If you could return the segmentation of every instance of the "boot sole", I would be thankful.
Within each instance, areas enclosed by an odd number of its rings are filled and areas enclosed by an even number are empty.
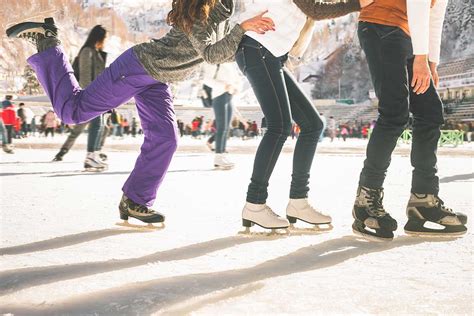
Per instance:
[[[333,222],[328,222],[318,223],[310,222],[303,219],[286,215],[288,216],[286,216],[288,220],[291,224],[295,224],[297,221],[298,220],[302,221],[308,224],[315,225],[331,225],[332,223]]]
[[[253,227],[251,226],[256,225],[263,228],[268,229],[286,229],[290,226],[272,227],[267,227],[259,224],[253,221],[245,219],[242,219],[242,226],[248,228]]]
[[[19,37],[17,36],[26,31],[30,31],[31,32],[36,31],[40,33],[44,33],[47,31],[42,27],[43,23],[33,22],[24,22],[19,24],[18,24],[11,27],[6,30],[7,37],[12,38]]]

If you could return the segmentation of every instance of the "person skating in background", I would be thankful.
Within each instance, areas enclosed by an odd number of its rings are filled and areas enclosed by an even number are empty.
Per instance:
[[[131,133],[132,137],[136,137],[138,129],[138,125],[137,120],[134,116],[132,119],[131,126]]]
[[[58,126],[58,119],[56,115],[53,110],[50,110],[45,114],[44,119],[44,125],[45,137],[48,137],[49,133],[54,138],[55,133],[56,129]]]
[[[269,14],[275,20],[276,30],[263,36],[252,32],[247,32],[239,47],[236,58],[239,67],[250,83],[261,107],[267,122],[267,131],[263,137],[256,153],[251,181],[248,187],[246,202],[242,211],[242,223],[247,229],[255,224],[267,229],[288,228],[289,224],[301,220],[316,225],[329,225],[333,219],[315,209],[308,200],[310,170],[323,125],[318,113],[310,100],[299,86],[296,80],[283,65],[288,58],[288,54],[298,41],[299,37],[306,34],[303,30],[307,23],[313,23],[310,19],[317,20],[333,18],[360,10],[360,4],[357,0],[335,3],[300,0],[280,0],[276,1],[254,0],[250,9],[246,14],[256,11],[269,10]],[[292,129],[292,119],[300,126],[301,130],[294,152],[292,179],[286,218],[279,217],[266,203],[269,181],[283,146]],[[306,28],[312,32],[313,27]]]
[[[230,0],[175,0],[167,20],[171,27],[170,31],[162,38],[148,43],[139,44],[124,52],[86,88],[81,88],[73,74],[71,66],[58,38],[58,29],[53,18],[46,18],[43,23],[25,22],[10,27],[7,31],[7,36],[11,38],[20,38],[30,41],[37,47],[38,53],[29,58],[28,62],[36,72],[38,78],[51,100],[54,108],[66,124],[76,124],[86,122],[118,106],[134,97],[145,136],[140,155],[132,172],[123,187],[123,194],[119,206],[120,217],[124,220],[133,217],[147,223],[164,221],[164,216],[150,208],[154,203],[158,189],[163,180],[177,146],[178,135],[171,91],[169,83],[188,79],[203,62],[218,64],[232,60],[245,32],[251,30],[262,33],[272,29],[274,25],[271,19],[263,17],[264,12],[231,27],[230,18],[234,11],[234,2]]]
[[[105,68],[107,55],[104,51],[105,42],[107,35],[107,30],[100,25],[96,25],[90,32],[84,44],[80,50],[77,58],[75,62],[76,67],[76,75],[79,81],[80,86],[86,88]],[[100,151],[102,147],[102,133],[104,133],[104,124],[103,115],[99,115],[86,123],[76,124],[73,128],[65,142],[52,161],[62,161],[64,156],[67,154],[83,131],[88,127],[87,151],[84,163],[84,169],[87,171],[102,171],[106,170],[108,166],[100,157]]]
[[[383,201],[384,194],[383,185],[392,154],[398,139],[407,125],[410,111],[413,115],[413,135],[411,157],[413,172],[410,198],[407,207],[408,222],[405,226],[405,233],[419,235],[424,234],[445,236],[462,234],[466,232],[467,215],[456,213],[446,206],[439,196],[439,179],[437,175],[437,147],[440,134],[440,127],[443,123],[443,105],[436,90],[439,80],[437,72],[437,65],[439,61],[442,27],[448,0],[433,1],[429,0],[378,0],[362,10],[359,19],[358,35],[367,59],[376,94],[379,100],[379,116],[368,143],[366,159],[360,176],[357,194],[353,209],[354,222],[353,227],[354,232],[369,239],[384,240],[392,240],[398,224],[384,208]],[[428,221],[441,225],[443,229],[428,228],[423,225]]]
[[[337,125],[336,121],[333,116],[330,116],[329,118],[328,125],[327,125],[329,136],[331,140],[332,143],[337,135]]]
[[[14,127],[17,118],[13,103],[11,101],[13,97],[8,94],[2,102],[1,124],[0,128],[2,129],[2,148],[4,152],[12,154],[14,153],[12,141],[13,137]]]
[[[222,170],[226,170],[234,168],[234,163],[230,161],[226,153],[227,142],[230,126],[234,111],[232,103],[233,96],[239,91],[241,84],[240,79],[235,66],[230,64],[222,64],[215,66],[209,66],[205,67],[205,85],[212,89],[212,100],[211,102],[215,117],[215,146],[214,167]],[[209,144],[209,140],[206,142]]]
[[[4,147],[4,152],[13,151],[13,139],[15,135],[15,126],[17,123],[17,116],[16,111],[14,105],[11,101],[13,97],[8,95],[2,103],[2,119],[5,129],[6,140],[6,144]]]

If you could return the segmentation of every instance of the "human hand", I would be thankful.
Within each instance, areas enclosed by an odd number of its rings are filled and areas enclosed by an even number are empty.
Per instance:
[[[254,17],[244,21],[240,24],[242,28],[246,31],[251,31],[255,32],[259,34],[264,34],[268,31],[273,30],[275,30],[275,25],[272,19],[264,16],[262,16],[269,12],[267,10],[258,15]]]
[[[361,8],[367,7],[368,6],[375,2],[375,0],[359,0]],[[436,0],[432,0],[434,1]]]
[[[422,94],[426,92],[430,86],[431,74],[428,64],[427,55],[416,55],[414,60],[413,67],[413,78],[411,84],[412,89],[413,87],[413,92],[417,94]]]
[[[433,62],[430,61],[429,63],[430,73],[431,71],[431,76],[433,80],[434,84],[434,85],[437,89],[439,85],[439,76],[437,70],[437,63]]]

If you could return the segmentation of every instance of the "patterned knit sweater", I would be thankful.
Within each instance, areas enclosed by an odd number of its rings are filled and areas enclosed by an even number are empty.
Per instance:
[[[147,43],[136,45],[133,49],[143,67],[152,77],[161,82],[177,82],[189,78],[198,68],[201,63],[219,64],[232,61],[242,38],[245,32],[240,25],[230,26],[230,18],[234,11],[234,0],[220,0],[213,9],[206,24],[198,22],[194,25],[190,33],[186,33],[174,26],[163,38]],[[320,2],[315,0],[294,0],[295,4],[308,16],[316,20],[328,19],[338,17],[360,9],[359,0],[350,0],[346,2],[336,3]]]

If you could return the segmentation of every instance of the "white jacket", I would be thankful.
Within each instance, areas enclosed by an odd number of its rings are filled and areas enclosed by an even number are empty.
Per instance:
[[[429,55],[429,61],[439,63],[440,57],[440,49],[443,24],[448,0],[437,0],[434,6],[430,8],[431,4],[431,0],[407,0],[407,10],[408,20],[414,55]]]
[[[242,15],[243,20],[250,18],[268,10],[268,13],[264,16],[270,18],[274,21],[276,30],[267,32],[263,35],[252,32],[246,32],[246,35],[256,40],[272,53],[276,57],[282,56],[289,52],[297,40],[303,27],[306,22],[306,15],[294,4],[292,0],[248,0],[246,3],[246,10]]]

